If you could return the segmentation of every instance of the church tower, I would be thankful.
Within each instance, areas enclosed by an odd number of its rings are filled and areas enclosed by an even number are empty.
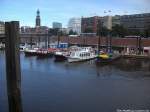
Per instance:
[[[40,27],[41,23],[40,16],[40,12],[38,8],[37,12],[36,21],[36,27]]]

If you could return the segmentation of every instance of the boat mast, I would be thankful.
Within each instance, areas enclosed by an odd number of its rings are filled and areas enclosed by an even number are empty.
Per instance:
[[[59,35],[60,32],[58,30],[57,35],[57,43],[58,41],[57,45],[59,48],[60,38],[60,33]]]
[[[101,31],[99,31],[103,29],[101,28],[100,30],[100,21],[99,21],[97,35],[98,33],[98,54],[100,54],[100,50],[101,38],[100,40],[101,36]]]
[[[112,51],[112,39],[110,31],[109,32],[108,36],[109,40],[109,49],[108,47],[110,54]]]

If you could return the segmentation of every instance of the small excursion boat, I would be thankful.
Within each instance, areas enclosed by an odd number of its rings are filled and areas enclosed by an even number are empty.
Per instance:
[[[120,54],[118,53],[107,53],[101,52],[97,57],[97,58],[96,62],[101,63],[106,63],[111,62],[119,58],[120,58]]]
[[[68,58],[68,62],[76,62],[90,60],[96,58],[96,55],[94,49],[91,47],[79,47],[81,48],[76,51],[73,51],[71,52],[69,57]]]
[[[47,49],[49,54],[53,56],[54,54],[57,50],[57,48],[49,48]]]
[[[40,57],[44,57],[42,58],[47,57],[52,57],[57,49],[55,48],[49,48],[47,49],[38,49],[37,52],[37,56]]]
[[[54,53],[55,61],[63,61],[67,60],[68,55],[69,57],[69,52],[65,50],[59,50]]]
[[[45,57],[49,57],[53,55],[47,51],[49,50],[45,49],[38,49],[36,55],[39,57],[44,58]]]
[[[24,50],[25,56],[36,56],[37,54],[37,50],[40,48],[35,48],[31,49],[26,49]]]

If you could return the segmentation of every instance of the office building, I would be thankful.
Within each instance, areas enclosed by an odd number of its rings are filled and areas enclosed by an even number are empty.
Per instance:
[[[57,22],[53,22],[52,27],[53,25],[53,29],[57,29],[55,28],[61,29],[62,27],[62,23]]]
[[[81,18],[71,18],[68,23],[68,32],[72,30],[72,31],[77,33],[79,36],[81,32]]]
[[[110,30],[112,29],[112,16],[106,16],[102,17],[102,20],[101,20],[103,23],[103,27],[104,27]]]
[[[138,31],[143,32],[147,29],[150,28],[150,13],[146,13],[144,14],[137,14],[129,15],[125,15],[119,16],[121,15],[117,15],[113,17],[112,18],[112,26],[115,26],[117,23],[117,25],[121,25],[128,30],[133,31]]]
[[[97,33],[97,31],[99,27],[100,23],[102,19],[101,17],[95,16],[93,17],[82,18],[81,23],[81,29],[82,33]]]
[[[120,15],[116,15],[112,17],[112,27],[116,25],[121,25],[121,19],[120,21],[121,16]]]
[[[146,13],[144,14],[140,14],[128,15],[124,15],[120,17],[121,26],[122,24],[126,29],[130,30],[134,30],[143,31],[148,28],[150,27],[150,13]]]
[[[5,32],[5,23],[1,21],[0,22],[0,34],[4,34]]]
[[[20,31],[22,33],[30,33],[31,31],[31,27],[29,26],[21,26]]]

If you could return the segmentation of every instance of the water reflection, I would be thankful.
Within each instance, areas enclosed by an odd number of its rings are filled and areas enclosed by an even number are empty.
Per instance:
[[[136,78],[146,78],[144,77],[150,78],[150,60],[140,59],[124,59],[122,58],[114,62],[107,64],[106,63],[104,64],[100,63],[102,64],[96,64],[96,72],[98,77],[102,76],[109,77],[112,75],[114,76],[114,74],[119,76],[131,79],[131,78],[135,79]]]
[[[150,71],[150,60],[140,59],[120,59],[120,60],[115,62],[113,65],[115,67],[123,71],[127,71],[131,72],[134,71],[132,72],[137,71]]]

